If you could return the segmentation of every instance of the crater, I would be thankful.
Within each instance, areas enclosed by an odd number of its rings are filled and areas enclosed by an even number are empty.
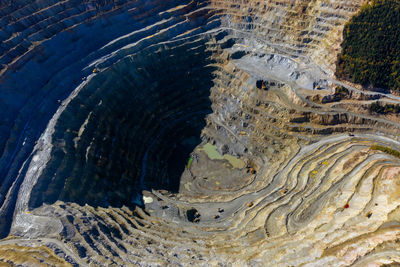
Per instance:
[[[14,265],[95,266],[201,266],[209,264],[221,266],[257,266],[266,262],[272,266],[360,266],[400,262],[398,255],[399,228],[396,218],[400,200],[397,196],[399,159],[393,152],[400,151],[398,109],[400,98],[392,92],[366,91],[361,86],[335,78],[337,55],[349,27],[344,24],[359,11],[365,11],[366,0],[299,1],[159,0],[43,0],[39,1],[9,0],[0,2],[0,186],[0,238],[0,261]],[[399,29],[374,24],[376,36]],[[361,48],[347,51],[357,53],[370,47],[361,44]],[[356,24],[361,32],[367,28]],[[380,49],[367,49],[368,54]],[[390,34],[385,37],[393,44]]]
[[[69,103],[57,121],[52,139],[53,147],[51,158],[35,186],[30,199],[30,208],[38,207],[45,203],[53,203],[57,200],[97,206],[108,206],[119,207],[123,205],[131,206],[142,203],[141,190],[162,189],[175,193],[179,191],[180,178],[192,151],[201,141],[201,132],[205,125],[205,118],[211,111],[210,90],[212,86],[213,70],[211,55],[206,49],[205,39],[192,42],[179,44],[154,46],[143,50],[119,61],[110,68],[101,72],[88,82],[75,98]],[[96,68],[94,72],[101,71]]]

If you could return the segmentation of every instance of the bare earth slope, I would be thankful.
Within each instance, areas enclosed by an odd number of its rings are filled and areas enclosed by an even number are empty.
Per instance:
[[[400,121],[396,113],[386,116],[369,113],[368,106],[378,99],[383,103],[399,103],[399,96],[363,91],[357,86],[336,80],[334,76],[344,25],[366,1],[333,0],[295,1],[212,0],[208,1],[144,0],[94,1],[72,0],[18,0],[0,3],[0,202],[0,262],[10,265],[34,266],[257,266],[375,266],[400,263],[400,159],[394,154],[371,148],[379,146],[400,151],[399,129]]]

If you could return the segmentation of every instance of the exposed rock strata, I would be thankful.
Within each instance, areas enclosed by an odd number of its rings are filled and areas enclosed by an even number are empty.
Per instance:
[[[366,1],[171,1],[80,1],[17,1],[1,6],[0,139],[0,226],[4,239],[0,241],[0,261],[29,265],[42,261],[51,265],[152,266],[220,265],[255,266],[338,266],[399,263],[400,171],[399,158],[370,149],[371,144],[400,150],[398,117],[375,117],[359,107],[368,105],[375,99],[389,103],[398,102],[400,98],[389,94],[362,92],[357,88],[333,79],[334,63],[340,44],[343,25]],[[237,168],[226,159],[212,159],[204,147],[206,143],[213,144],[219,154],[231,155],[247,165]],[[349,95],[333,101],[336,86],[345,86]],[[191,164],[185,162],[193,150]],[[257,88],[257,81],[263,81],[263,88]],[[27,258],[22,264],[20,254]]]

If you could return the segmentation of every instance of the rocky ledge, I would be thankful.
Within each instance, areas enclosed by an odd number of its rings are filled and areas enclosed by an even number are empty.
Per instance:
[[[0,3],[0,235],[0,262],[21,266],[188,266],[355,266],[399,264],[400,212],[400,163],[399,116],[369,113],[368,106],[377,99],[382,103],[399,103],[400,98],[394,95],[360,90],[358,86],[337,80],[334,75],[336,58],[340,48],[343,26],[367,1],[293,1],[165,0],[39,1],[17,0]]]

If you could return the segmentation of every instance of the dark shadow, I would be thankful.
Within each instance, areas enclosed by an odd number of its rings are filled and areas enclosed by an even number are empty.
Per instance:
[[[256,87],[259,89],[268,90],[267,83],[266,81],[262,80],[257,80],[256,83]]]
[[[200,215],[198,211],[196,209],[192,208],[192,209],[187,210],[186,214],[188,221],[193,222],[198,222],[200,219]]]
[[[121,60],[108,70],[98,74],[67,107],[58,120],[53,137],[53,149],[51,153],[51,159],[31,193],[30,208],[38,207],[44,203],[53,203],[58,200],[105,207],[110,206],[116,207],[142,205],[142,190],[163,189],[175,193],[179,191],[180,178],[192,151],[201,141],[201,132],[206,124],[205,117],[212,112],[210,97],[214,69],[211,65],[211,52],[206,51],[206,40],[186,40],[179,43],[173,43],[150,47]]]
[[[263,80],[257,80],[256,83],[256,87],[259,89],[261,89],[263,82]]]

